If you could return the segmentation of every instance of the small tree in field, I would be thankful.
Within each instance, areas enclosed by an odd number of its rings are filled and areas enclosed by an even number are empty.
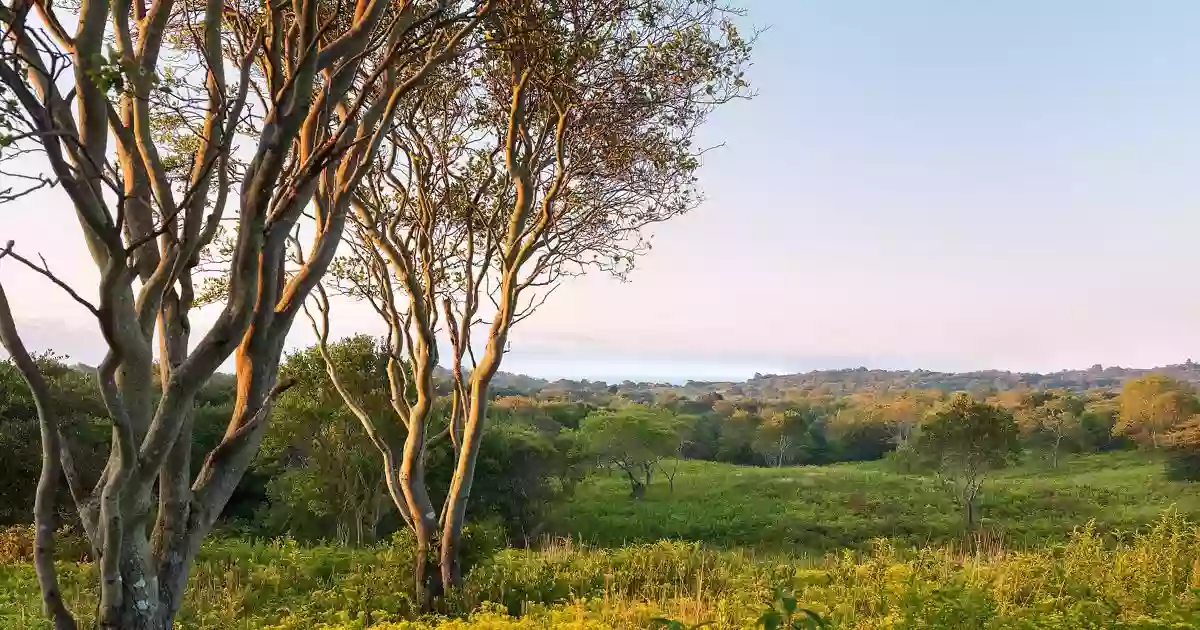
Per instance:
[[[968,394],[960,392],[932,411],[922,425],[917,447],[921,456],[938,470],[938,474],[949,481],[956,499],[964,511],[965,524],[970,531],[978,524],[978,497],[985,478],[990,471],[1006,466],[1019,451],[1018,427],[1011,413],[996,406],[977,401]]]
[[[642,405],[631,405],[618,410],[601,410],[588,415],[581,424],[580,433],[587,447],[600,461],[616,466],[625,472],[631,485],[631,497],[640,499],[651,482],[653,470],[663,458],[672,456],[678,452],[681,440],[678,422],[669,411]]]
[[[1063,392],[1044,392],[1040,400],[1034,400],[1030,407],[1018,411],[1016,417],[1019,427],[1029,442],[1048,451],[1052,468],[1057,468],[1065,442],[1070,446],[1077,443],[1081,432],[1086,402],[1078,396]]]
[[[686,451],[694,445],[697,428],[701,422],[701,418],[694,415],[680,415],[675,417],[675,429],[678,436],[676,451],[671,459],[671,463],[669,467],[661,460],[659,467],[667,479],[669,491],[673,493],[675,479],[679,470],[679,464],[685,457]]]
[[[799,410],[790,410],[770,412],[757,427],[752,447],[769,466],[779,467],[795,463],[800,460],[809,444],[808,436],[813,414],[811,409]]]

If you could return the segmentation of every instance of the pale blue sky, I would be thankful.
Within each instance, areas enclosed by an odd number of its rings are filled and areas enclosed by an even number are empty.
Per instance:
[[[1097,363],[1147,366],[1200,357],[1200,300],[1195,289],[1200,212],[1200,3],[1190,0],[905,0],[745,1],[749,23],[771,26],[759,41],[750,77],[760,96],[717,113],[703,138],[727,145],[707,156],[701,178],[708,201],[693,214],[655,229],[655,248],[625,285],[595,276],[567,285],[516,331],[505,369],[547,376],[712,378],[862,365],[893,368],[1049,370]],[[97,353],[90,321],[45,285],[6,266],[5,281],[25,294],[14,306],[35,324],[27,335],[88,361]],[[64,203],[52,195],[0,211],[0,236],[42,249],[58,268],[93,275],[72,253],[55,251],[53,236],[73,227]],[[348,317],[339,328],[372,330],[368,319]]]
[[[1196,240],[1200,223],[1200,4],[1193,1],[1003,0],[963,2],[923,0],[749,2],[752,22],[771,25],[759,42],[751,77],[761,96],[716,115],[705,135],[728,145],[708,158],[702,177],[709,201],[693,215],[657,229],[657,247],[627,287],[594,281],[567,289],[517,337],[545,349],[537,360],[514,354],[512,362],[583,375],[609,364],[608,373],[634,371],[649,357],[648,373],[743,374],[754,365],[765,371],[868,365],[889,367],[1053,369],[1094,363],[1161,364],[1200,354],[1200,299],[1196,299]],[[562,358],[559,341],[576,335],[577,350]]]

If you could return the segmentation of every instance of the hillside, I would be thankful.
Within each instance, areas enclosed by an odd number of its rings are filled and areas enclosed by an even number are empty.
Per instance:
[[[1164,374],[1185,382],[1200,383],[1200,365],[1188,359],[1185,363],[1149,368],[1131,368],[1095,365],[1087,369],[1040,373],[991,370],[964,372],[943,372],[927,370],[885,370],[864,368],[813,371],[794,374],[758,374],[745,381],[688,381],[682,384],[623,381],[615,384],[598,381],[561,379],[554,381],[510,373],[498,373],[494,382],[494,390],[525,394],[582,394],[608,392],[627,394],[671,392],[681,396],[693,397],[716,392],[726,397],[772,399],[784,397],[786,393],[820,391],[837,396],[865,391],[884,391],[910,389],[940,389],[946,391],[1004,391],[1018,389],[1065,389],[1079,391],[1098,389],[1118,390],[1124,382],[1151,373]]]
[[[197,630],[362,630],[532,630],[536,629],[629,630],[694,627],[651,623],[661,616],[720,630],[751,628],[779,586],[792,591],[798,604],[824,617],[826,628],[844,630],[1047,630],[1065,628],[1117,628],[1139,630],[1198,627],[1200,619],[1198,503],[1186,485],[1161,480],[1157,462],[1143,454],[1125,453],[1074,458],[1053,474],[1032,465],[1006,471],[990,484],[985,499],[985,527],[994,535],[964,542],[952,507],[928,478],[891,473],[875,464],[754,470],[704,462],[684,462],[672,492],[660,480],[642,502],[625,497],[621,479],[598,477],[586,482],[555,523],[556,536],[540,549],[493,550],[485,525],[471,544],[481,549],[461,591],[447,601],[446,617],[418,617],[408,575],[414,555],[410,536],[358,549],[325,545],[303,546],[291,539],[268,541],[217,537],[207,542],[192,572],[194,577],[178,625]],[[41,617],[34,570],[29,561],[0,559],[0,628],[51,629]],[[65,599],[87,624],[96,602],[87,587],[95,578],[92,564],[61,561]]]
[[[902,547],[954,544],[962,535],[961,510],[934,477],[895,473],[882,462],[775,468],[733,466],[717,462],[681,461],[672,491],[664,478],[655,482],[642,501],[629,500],[629,483],[620,475],[590,477],[578,490],[575,497],[555,511],[552,532],[605,548],[664,539],[691,541],[726,549],[751,548],[761,551],[818,554],[845,549],[866,549],[882,537]],[[1200,499],[1191,483],[1164,480],[1161,460],[1140,452],[1116,452],[1072,457],[1054,471],[1032,457],[1026,464],[998,472],[987,481],[982,497],[982,528],[1006,546],[1019,548],[1063,542],[1077,528],[1093,524],[1097,532],[1115,534],[1148,526],[1168,510],[1200,520]]]

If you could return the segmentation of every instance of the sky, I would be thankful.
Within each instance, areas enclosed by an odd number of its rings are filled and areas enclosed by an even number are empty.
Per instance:
[[[604,379],[710,379],[844,367],[1053,370],[1102,364],[1147,367],[1200,357],[1200,293],[1196,289],[1200,206],[1200,4],[1191,0],[1006,0],[1002,2],[954,2],[950,0],[744,0],[744,28],[763,27],[748,76],[758,95],[718,111],[703,130],[701,144],[724,146],[707,154],[699,177],[706,199],[696,211],[653,229],[654,247],[625,283],[597,275],[571,280],[514,331],[503,369],[540,376]],[[103,348],[90,316],[46,282],[7,264],[0,271],[28,344],[94,363]],[[41,251],[56,272],[83,287],[95,279],[66,198],[49,191],[0,208],[0,240],[15,239],[22,251]],[[379,331],[363,311],[348,308],[338,314],[336,333]],[[312,339],[299,323],[291,345],[303,346]]]

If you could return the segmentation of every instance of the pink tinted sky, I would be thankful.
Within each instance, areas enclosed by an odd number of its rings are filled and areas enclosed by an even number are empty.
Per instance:
[[[625,285],[600,276],[580,279],[564,287],[516,332],[505,368],[539,375],[603,378],[713,378],[836,367],[1050,370],[1098,363],[1149,366],[1200,357],[1200,294],[1195,290],[1200,209],[1200,3],[1178,0],[1133,3],[1115,0],[1016,0],[988,3],[870,0],[811,2],[748,0],[749,22],[772,26],[761,38],[751,78],[761,96],[718,113],[704,132],[706,140],[727,145],[707,156],[701,176],[708,200],[696,213],[655,229],[655,248]],[[31,345],[56,349],[95,362],[101,349],[87,315],[36,277],[7,265],[0,269]],[[65,199],[52,191],[0,209],[0,239],[14,238],[25,251],[41,250],[56,270],[84,286],[93,276]],[[339,331],[375,331],[369,317],[346,311]],[[299,329],[294,346],[310,339]]]

